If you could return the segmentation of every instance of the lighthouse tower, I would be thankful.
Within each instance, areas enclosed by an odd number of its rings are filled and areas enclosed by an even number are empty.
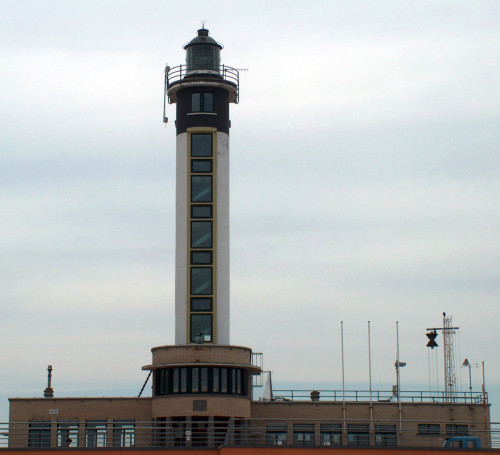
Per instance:
[[[229,130],[229,104],[238,102],[239,79],[237,70],[220,64],[220,52],[223,46],[210,37],[207,29],[201,28],[194,39],[184,46],[186,53],[186,64],[171,68],[167,67],[165,91],[168,102],[176,104],[176,227],[175,344],[206,343],[228,345],[230,341],[229,326]]]
[[[220,64],[220,53],[222,46],[209,36],[208,30],[201,28],[194,39],[184,46],[187,64],[165,69],[165,102],[176,105],[176,236],[175,345],[152,347],[153,363],[142,368],[153,372],[152,417],[159,422],[181,424],[191,418],[196,418],[199,425],[211,425],[215,422],[226,422],[233,417],[249,417],[252,392],[252,376],[260,374],[261,368],[253,362],[253,355],[250,348],[230,345],[229,332],[229,104],[238,102],[239,79],[237,70]]]

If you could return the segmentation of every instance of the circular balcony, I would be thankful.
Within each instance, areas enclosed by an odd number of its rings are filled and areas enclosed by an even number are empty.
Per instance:
[[[170,68],[168,65],[165,70],[165,96],[169,104],[176,103],[177,97],[177,92],[182,88],[190,86],[211,86],[226,89],[229,94],[229,102],[237,104],[239,101],[239,70],[225,65],[217,65],[215,70],[201,69],[196,70],[188,69],[188,65],[180,65]]]

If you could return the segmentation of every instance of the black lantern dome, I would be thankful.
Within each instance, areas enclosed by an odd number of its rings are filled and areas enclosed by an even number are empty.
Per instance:
[[[198,30],[198,35],[187,44],[183,46],[186,51],[186,64],[188,74],[193,72],[200,73],[219,73],[220,59],[220,51],[223,47],[223,46],[210,37],[207,29],[203,28]]]

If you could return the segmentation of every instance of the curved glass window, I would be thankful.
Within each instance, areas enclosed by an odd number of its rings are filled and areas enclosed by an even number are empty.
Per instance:
[[[186,63],[188,72],[191,71],[200,70],[219,71],[220,59],[220,51],[219,47],[212,44],[198,44],[191,46],[186,49]]]
[[[177,367],[154,370],[154,396],[160,396],[176,394],[218,394],[238,396],[248,396],[247,375],[247,371],[241,368],[223,367]]]

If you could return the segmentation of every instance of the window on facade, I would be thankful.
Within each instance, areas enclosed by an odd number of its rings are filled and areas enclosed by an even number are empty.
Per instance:
[[[173,386],[172,390],[174,394],[177,393],[179,393],[180,389],[179,388],[179,368],[174,368],[173,371],[173,380],[172,382]]]
[[[191,172],[194,173],[211,173],[212,171],[212,160],[210,159],[195,159],[191,160]]]
[[[212,218],[212,206],[210,205],[191,205],[191,217],[194,218]]]
[[[219,393],[220,391],[220,372],[219,368],[214,368],[213,371],[213,385],[212,392],[215,393]]]
[[[167,394],[169,385],[168,376],[169,371],[166,369],[160,369],[155,371],[154,376],[154,381],[155,395],[159,396]]]
[[[212,298],[208,297],[192,297],[191,300],[191,311],[195,312],[196,311],[212,311]]]
[[[348,424],[348,446],[369,446],[369,426],[365,424]]]
[[[191,221],[191,248],[212,248],[212,221]]]
[[[191,273],[191,295],[208,295],[212,294],[212,268],[208,267],[191,267],[190,271]]]
[[[196,265],[211,265],[212,263],[212,251],[191,251],[191,264]]]
[[[187,368],[180,368],[180,382],[181,380],[180,388],[180,392],[182,393],[186,393],[187,391]]]
[[[321,424],[320,429],[320,435],[321,445],[326,446],[342,446],[342,424]]]
[[[196,342],[196,337],[201,337],[204,342],[212,342],[212,314],[190,314],[191,324],[191,341]]]
[[[207,393],[208,391],[208,368],[203,366],[200,370],[200,383],[201,393]]]
[[[242,393],[242,386],[243,388],[242,381],[242,370],[238,369],[237,370],[233,370],[235,371],[236,379],[236,389],[235,393],[239,395],[243,394]]]
[[[78,421],[69,421],[65,422],[58,422],[57,439],[57,447],[78,447],[78,433],[79,435],[78,426]]]
[[[269,445],[283,446],[287,444],[287,427],[286,423],[276,422],[268,423],[266,427],[266,444]]]
[[[107,438],[107,428],[106,421],[87,421],[86,426],[86,447],[105,447]]]
[[[191,175],[191,202],[212,202],[212,175]]]
[[[397,438],[396,425],[388,424],[375,424],[375,442],[376,446],[383,447],[397,447]]]
[[[212,140],[212,133],[192,133],[191,136],[191,157],[210,157],[213,155]]]
[[[51,423],[48,421],[34,421],[29,423],[28,447],[33,448],[46,448],[50,447],[51,439]]]
[[[113,447],[131,447],[135,446],[135,422],[132,420],[115,420],[113,424]]]
[[[203,92],[201,93],[192,93],[191,98],[191,112],[213,112],[213,93],[207,92]]]
[[[196,393],[210,394],[214,393],[247,396],[247,374],[245,370],[240,368],[200,367],[175,367],[155,370],[154,375],[154,396],[160,396],[174,394],[198,394]]]
[[[191,387],[191,391],[194,393],[198,393],[199,391],[199,368],[195,368],[197,367],[191,369],[192,382]]]
[[[166,447],[167,443],[167,438],[166,419],[165,417],[153,418],[153,447]],[[169,426],[169,437],[170,435],[170,424]],[[168,438],[168,441],[170,441],[170,438]]]
[[[440,424],[418,424],[418,434],[421,435],[440,435]]]
[[[226,368],[221,368],[220,371],[220,392],[223,393],[228,393],[228,369]]]
[[[293,437],[294,445],[314,445],[314,424],[293,424]]]
[[[173,443],[174,447],[184,447],[186,444],[186,437],[185,433],[186,423],[186,417],[172,417],[172,431]]]
[[[463,435],[467,436],[468,434],[468,428],[467,424],[446,424],[446,435],[451,436],[459,436]]]

